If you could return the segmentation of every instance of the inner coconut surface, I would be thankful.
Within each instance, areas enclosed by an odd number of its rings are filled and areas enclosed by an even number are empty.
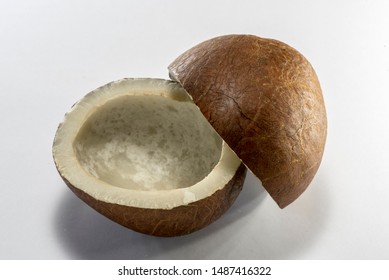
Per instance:
[[[150,95],[138,96],[124,95],[108,101],[91,114],[82,126],[72,145],[78,161],[88,174],[111,185],[126,189],[141,190],[166,190],[189,187],[203,179],[210,173],[220,159],[222,147],[222,140],[204,118],[195,105],[189,102],[182,102],[161,96]]]

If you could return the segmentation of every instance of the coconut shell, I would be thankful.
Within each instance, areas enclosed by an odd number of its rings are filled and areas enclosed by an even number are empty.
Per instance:
[[[320,84],[313,68],[306,58],[293,48],[279,41],[248,35],[227,35],[208,40],[190,49],[178,57],[169,67],[170,77],[181,84],[191,96],[209,122],[246,165],[261,181],[264,187],[282,209],[299,197],[311,182],[320,165],[325,145],[327,124],[325,107]]]
[[[151,209],[126,206],[100,201],[96,199],[74,186],[65,178],[63,179],[70,189],[82,200],[91,207],[103,215],[116,222],[126,227],[141,233],[158,236],[167,237],[185,235],[201,229],[210,224],[216,220],[229,209],[241,191],[247,170],[242,163],[232,178],[225,187],[217,191],[210,196],[187,205],[179,206],[168,210],[162,209]]]

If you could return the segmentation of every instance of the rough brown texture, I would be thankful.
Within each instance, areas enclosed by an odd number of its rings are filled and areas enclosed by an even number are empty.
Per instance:
[[[250,35],[227,35],[208,40],[183,53],[169,66],[170,76],[182,84],[206,117],[216,130],[254,174],[261,180],[264,187],[278,204],[282,208],[294,201],[307,187],[313,178],[320,164],[326,139],[326,112],[319,82],[314,70],[308,61],[298,51],[283,43],[275,40],[265,39]]]
[[[100,213],[112,220],[124,226],[139,232],[151,235],[168,237],[188,234],[198,230],[208,225],[220,217],[233,203],[242,189],[247,169],[241,164],[234,176],[224,188],[216,192],[211,196],[184,206],[180,206],[169,210],[155,209],[148,209],[125,206],[99,201],[75,187],[67,180],[63,178],[66,183],[75,194],[86,203]]]

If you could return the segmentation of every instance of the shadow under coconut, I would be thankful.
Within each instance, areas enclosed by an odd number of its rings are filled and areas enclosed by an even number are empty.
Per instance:
[[[95,211],[75,196],[70,190],[66,190],[63,199],[54,215],[54,229],[62,246],[68,253],[70,259],[193,259],[206,258],[208,254],[202,249],[200,258],[199,251],[191,249],[187,250],[182,247],[194,245],[193,243],[202,242],[208,238],[206,251],[210,250],[216,253],[214,247],[209,244],[214,244],[220,231],[229,226],[237,220],[248,214],[262,202],[266,195],[266,193],[261,186],[258,186],[258,181],[249,173],[242,191],[233,205],[223,216],[213,223],[200,231],[184,236],[178,237],[164,238],[145,235],[133,231],[113,222]],[[255,187],[245,185],[252,180],[257,181]],[[221,258],[224,256],[215,256],[215,258]],[[196,248],[202,245],[197,244]],[[65,184],[62,188],[66,189]]]
[[[286,258],[314,242],[315,238],[321,227],[322,220],[311,213],[316,209],[308,209],[311,215],[307,216],[298,209],[296,215],[303,215],[301,219],[305,222],[314,215],[315,219],[310,226],[310,230],[302,240],[299,225],[294,229],[291,223],[282,224],[282,217],[278,228],[274,228],[274,222],[268,227],[264,219],[267,215],[261,212],[262,205],[267,195],[254,176],[248,172],[243,190],[231,208],[219,219],[207,227],[189,235],[179,237],[165,238],[149,236],[132,231],[115,223],[96,212],[69,191],[67,191],[54,216],[54,229],[62,246],[67,252],[70,259],[238,259],[271,259]],[[249,242],[243,242],[247,247],[247,256],[243,256],[242,249],[237,257],[233,249],[238,245],[232,243],[238,235],[243,236],[241,240],[254,239]],[[258,224],[260,232],[251,238],[248,232],[244,232],[244,225],[250,217],[251,222]],[[271,249],[271,242],[284,244],[284,250]],[[314,203],[306,207],[314,207]],[[262,234],[264,238],[257,238]],[[279,232],[275,234],[269,231]]]
[[[278,209],[272,214],[266,213],[260,209],[252,217],[257,223],[262,224],[261,230],[255,238],[253,245],[256,249],[256,253],[251,253],[251,259],[291,259],[322,258],[312,253],[311,249],[316,247],[316,243],[320,242],[321,237],[325,236],[328,226],[328,222],[332,214],[331,209],[332,209],[329,189],[330,185],[327,180],[329,177],[323,171],[314,180],[309,187],[299,199],[284,209]]]

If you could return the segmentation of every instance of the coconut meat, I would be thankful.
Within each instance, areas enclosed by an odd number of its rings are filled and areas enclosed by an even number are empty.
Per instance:
[[[92,92],[79,101],[66,116],[56,135],[53,148],[53,155],[60,174],[73,186],[102,201],[136,207],[169,209],[205,198],[226,185],[234,175],[241,162],[209,124],[181,86],[173,82],[154,79],[125,79],[107,85]]]
[[[107,102],[93,113],[82,127],[73,144],[77,158],[83,168],[91,175],[111,185],[127,189],[142,190],[165,190],[189,187],[207,176],[220,159],[222,140],[210,127],[206,122],[199,121],[196,117],[198,110],[194,105],[188,102],[181,102],[159,96],[134,96],[126,95]]]

